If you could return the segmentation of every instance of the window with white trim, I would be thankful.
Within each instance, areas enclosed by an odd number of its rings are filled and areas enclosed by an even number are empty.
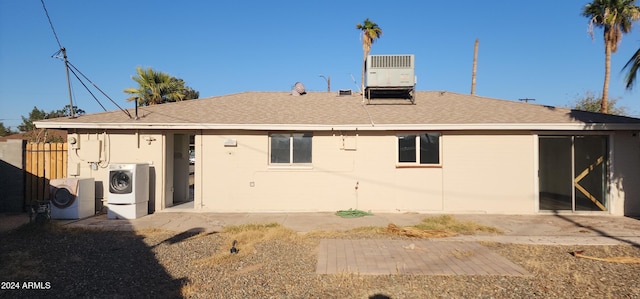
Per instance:
[[[270,164],[279,165],[311,164],[312,160],[312,133],[275,133],[270,135]]]
[[[441,133],[410,133],[408,134],[401,134],[397,135],[398,141],[398,165],[440,165],[440,143]]]

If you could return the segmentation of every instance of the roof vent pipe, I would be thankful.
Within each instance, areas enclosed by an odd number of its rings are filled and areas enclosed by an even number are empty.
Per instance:
[[[306,92],[304,85],[300,82],[296,82],[293,87],[292,90],[292,95],[297,96],[303,95],[307,93]]]
[[[134,102],[135,102],[135,115],[134,119],[137,120],[139,119],[138,114],[138,98],[136,98]]]

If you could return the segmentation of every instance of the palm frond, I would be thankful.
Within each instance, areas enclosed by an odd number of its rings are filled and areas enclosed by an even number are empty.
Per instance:
[[[623,68],[623,70],[627,69],[628,70],[626,75],[625,78],[626,89],[627,89],[631,90],[636,81],[637,73],[640,68],[640,47],[632,56]]]
[[[136,67],[136,75],[131,78],[138,84],[138,88],[128,88],[124,90],[125,93],[135,95],[127,99],[129,101],[137,100],[143,106],[148,105],[163,104],[161,103],[180,101],[187,99],[193,99],[193,96],[198,97],[199,93],[190,88],[185,86],[184,80],[172,76],[167,73],[156,71],[149,67],[148,68]]]
[[[593,39],[593,27],[603,28],[605,41],[611,43],[613,53],[617,49],[617,45],[621,39],[622,35],[631,31],[633,22],[640,19],[640,7],[635,5],[636,0],[596,0],[586,5],[583,10],[582,15],[589,19],[588,32]]]

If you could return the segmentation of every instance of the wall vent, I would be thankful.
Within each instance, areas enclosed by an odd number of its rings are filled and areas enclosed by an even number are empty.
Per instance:
[[[352,90],[350,89],[340,89],[338,95],[341,96],[351,96],[352,94]]]
[[[413,59],[412,55],[370,55],[371,61],[370,69],[381,68],[413,68]]]

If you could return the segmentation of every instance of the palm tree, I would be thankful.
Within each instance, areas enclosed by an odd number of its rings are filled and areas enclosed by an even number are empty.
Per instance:
[[[186,85],[183,79],[173,78],[173,80],[179,81],[175,83],[183,87],[183,90],[180,92],[184,94],[184,96],[183,100],[196,99],[200,98],[199,97],[199,92],[194,90]]]
[[[582,14],[589,19],[589,32],[593,38],[593,26],[604,28],[605,64],[605,74],[600,112],[604,113],[608,113],[608,90],[610,74],[610,62],[611,54],[616,52],[618,45],[621,41],[622,35],[631,31],[633,21],[640,19],[640,7],[635,6],[635,0],[593,0],[593,2],[586,5]]]
[[[373,44],[375,40],[382,36],[383,33],[381,28],[375,23],[366,18],[362,24],[357,24],[355,29],[361,30],[362,34],[362,39],[364,55],[363,61],[361,82],[362,88],[362,92],[364,92],[364,82],[365,76],[366,60],[369,53],[371,49],[371,45]]]
[[[139,105],[144,106],[191,99],[198,96],[197,92],[185,86],[184,81],[180,79],[171,76],[166,73],[156,71],[151,68],[144,69],[140,67],[136,67],[137,75],[131,78],[140,85],[136,88],[127,88],[123,92],[134,95],[127,99],[127,101],[138,101]]]

